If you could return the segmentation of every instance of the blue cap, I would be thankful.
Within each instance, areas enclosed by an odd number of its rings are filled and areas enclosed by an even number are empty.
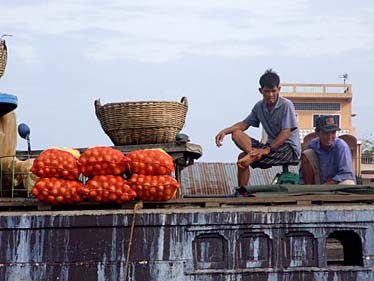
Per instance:
[[[333,115],[321,115],[317,120],[316,129],[317,131],[330,132],[337,131],[341,129],[339,127],[336,123],[336,121]]]

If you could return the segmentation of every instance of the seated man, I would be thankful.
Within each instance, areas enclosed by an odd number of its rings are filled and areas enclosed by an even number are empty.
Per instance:
[[[335,121],[333,116],[328,115],[326,116],[322,116],[317,119],[316,130],[315,130],[318,137],[313,139],[308,145],[306,150],[302,154],[302,161],[301,168],[303,179],[305,184],[344,184],[351,185],[355,184],[355,177],[353,169],[351,152],[345,141],[339,138],[336,138],[336,131],[340,130]]]
[[[260,86],[259,91],[262,95],[262,99],[256,103],[251,112],[244,120],[222,130],[216,135],[215,140],[217,147],[222,146],[222,141],[226,135],[231,134],[234,142],[238,148],[242,150],[238,158],[238,186],[240,187],[248,185],[250,176],[249,166],[253,167],[266,168],[286,162],[296,160],[300,157],[301,150],[299,136],[296,114],[293,103],[284,97],[279,96],[280,88],[280,77],[274,72],[268,69],[260,78]],[[268,136],[267,144],[263,144],[244,133],[250,126],[259,127],[260,123]]]

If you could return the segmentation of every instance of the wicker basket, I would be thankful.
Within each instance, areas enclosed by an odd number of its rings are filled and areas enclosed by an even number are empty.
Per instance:
[[[5,69],[7,61],[7,49],[6,45],[5,40],[4,40],[0,38],[0,78],[2,77],[5,71]]]
[[[150,101],[128,102],[112,103],[101,105],[100,100],[95,101],[96,116],[99,120],[104,131],[110,138],[115,145],[149,144],[174,142],[176,135],[180,132],[184,125],[188,107],[187,97],[182,97],[181,102],[161,101]]]

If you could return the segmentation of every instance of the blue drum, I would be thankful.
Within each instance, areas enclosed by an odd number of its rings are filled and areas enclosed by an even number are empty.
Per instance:
[[[2,93],[0,91],[0,117],[16,109],[17,107],[18,101],[16,96],[8,94]]]

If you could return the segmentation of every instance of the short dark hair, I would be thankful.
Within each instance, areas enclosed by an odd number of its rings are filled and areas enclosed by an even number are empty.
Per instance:
[[[264,74],[261,76],[259,81],[261,88],[267,87],[270,88],[278,87],[280,84],[280,78],[278,74],[271,69],[267,69]]]

